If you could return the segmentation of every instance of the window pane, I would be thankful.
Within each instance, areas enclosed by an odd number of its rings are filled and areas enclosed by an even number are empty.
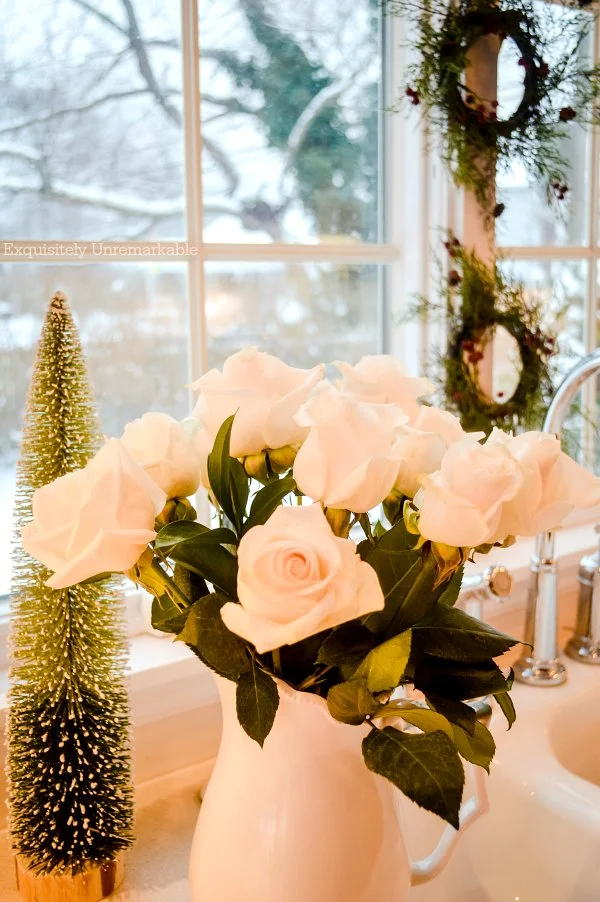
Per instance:
[[[584,337],[584,325],[585,321],[584,304],[587,280],[587,264],[581,261],[563,261],[538,259],[527,261],[502,261],[502,269],[524,284],[526,292],[531,298],[542,302],[547,314],[547,327],[557,331],[559,343],[559,352],[556,358],[556,366],[560,376],[564,375],[585,352]]]
[[[551,205],[547,201],[544,185],[532,186],[522,163],[518,160],[508,171],[498,172],[498,200],[506,203],[506,208],[495,224],[498,244],[517,246],[532,246],[581,245],[587,241],[590,158],[589,131],[571,122],[565,129],[566,137],[557,142],[556,148],[567,164],[568,195],[563,201],[553,200]],[[504,119],[517,108],[523,93],[523,69],[518,63],[521,53],[511,39],[503,42],[498,65],[498,83],[499,115]],[[536,3],[535,8],[545,17],[548,28],[560,36],[554,46],[562,51],[567,49],[561,31],[561,22],[574,14],[558,4]],[[589,36],[579,50],[582,67],[590,65],[592,46]]]
[[[379,267],[369,265],[357,266],[325,264],[237,263],[207,265],[207,285],[206,308],[210,366],[220,366],[228,355],[246,346],[255,345],[281,357],[292,365],[310,367],[320,362],[341,359],[356,362],[362,355],[377,353],[379,349],[378,293],[380,276]]]
[[[370,241],[377,240],[377,188],[379,93],[381,74],[380,24],[379,4],[370,0],[341,4],[325,0],[250,0],[200,0],[201,87],[203,100],[205,223],[206,240],[220,242],[316,241],[350,237]]]
[[[125,423],[149,409],[160,409],[182,418],[187,413],[187,333],[185,267],[174,265],[97,264],[76,266],[21,265],[0,265],[0,460],[0,576],[0,595],[8,590],[12,499],[25,400],[35,351],[47,302],[58,287],[67,293],[80,330],[91,378],[97,397],[103,432],[110,436],[119,435]]]
[[[503,268],[524,283],[527,292],[531,298],[542,302],[547,313],[547,326],[557,331],[559,351],[554,360],[555,372],[554,384],[555,388],[580,357],[585,354],[585,301],[588,267],[583,261],[563,261],[537,260],[533,261],[504,261]],[[581,391],[575,399],[571,412],[566,421],[563,434],[564,446],[569,453],[581,460],[588,441],[584,427],[590,416],[584,413]]]
[[[0,236],[14,238],[69,238],[74,239],[180,237],[184,236],[182,107],[179,4],[155,0],[133,0],[132,4],[92,0],[85,4],[70,0],[0,0]]]

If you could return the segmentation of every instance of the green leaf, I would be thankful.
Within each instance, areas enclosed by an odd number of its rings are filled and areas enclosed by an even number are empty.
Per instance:
[[[258,491],[255,495],[251,505],[248,519],[243,528],[244,533],[255,526],[264,524],[286,496],[295,490],[296,484],[293,476],[287,476],[283,478],[274,480]]]
[[[382,538],[386,533],[387,531],[385,527],[379,519],[378,518],[373,529],[374,538],[378,539]]]
[[[254,740],[262,747],[272,727],[279,704],[278,690],[275,681],[252,660],[251,668],[241,675],[237,683],[236,698],[236,708],[238,721],[250,738]]]
[[[209,481],[213,495],[230,521],[235,523],[236,519],[230,492],[231,470],[230,443],[235,414],[226,419],[219,429],[212,449],[208,456],[207,467]]]
[[[473,734],[477,717],[476,713],[471,706],[460,701],[449,699],[433,693],[428,692],[426,698],[430,707],[444,715],[450,722],[459,726],[466,730],[469,734]]]
[[[438,604],[453,607],[459,597],[464,571],[464,565],[461,565],[453,574],[450,580],[445,585],[444,590],[439,598]]]
[[[415,707],[410,709],[398,709],[398,715],[408,723],[427,733],[438,731],[444,732],[450,739],[454,740],[453,728],[447,719],[440,713],[427,708],[419,707]]]
[[[169,554],[170,559],[180,564],[208,581],[231,597],[236,599],[237,593],[237,574],[238,568],[237,559],[220,544],[207,546],[193,539],[176,545]]]
[[[100,573],[81,581],[78,585],[87,585],[92,584],[106,580],[114,575],[112,571],[105,571]]]
[[[377,638],[362,624],[355,622],[351,622],[334,629],[327,637],[321,646],[317,658],[318,663],[337,666],[355,662],[357,666],[377,642]]]
[[[279,650],[282,671],[287,681],[293,685],[298,685],[308,678],[315,675],[315,664],[319,650],[328,632],[326,630],[289,645],[282,646]]]
[[[238,534],[241,534],[242,528],[246,513],[246,508],[249,496],[249,492],[250,482],[243,466],[237,459],[230,459],[230,480],[229,489],[233,513],[234,514],[233,521],[236,526]]]
[[[221,609],[226,602],[226,598],[214,593],[201,598],[191,607],[184,628],[176,638],[190,646],[205,664],[219,674],[235,681],[250,668],[250,658],[242,639],[227,629],[221,617]]]
[[[519,641],[498,631],[458,609],[438,603],[425,618],[414,626],[414,640],[419,650],[431,655],[450,660],[470,662],[486,661],[502,654]]]
[[[173,579],[176,585],[183,593],[188,600],[191,605],[201,597],[210,594],[210,591],[205,580],[201,577],[189,570],[181,564],[175,564],[173,574]]]
[[[490,765],[495,753],[496,746],[491,732],[480,722],[476,720],[473,736],[459,726],[453,725],[455,745],[460,755],[466,760],[478,766],[482,767],[489,773]]]
[[[435,561],[431,555],[424,557],[420,550],[408,550],[404,547],[414,538],[408,534],[402,520],[382,537],[366,556],[366,561],[375,569],[384,595],[385,605],[384,609],[369,615],[363,622],[374,632],[389,638],[411,627],[425,616],[437,600],[443,589],[435,587],[437,573]],[[392,540],[397,541],[397,546],[392,544]]]
[[[233,524],[238,534],[241,534],[242,526],[249,494],[249,479],[242,464],[236,459],[230,456],[230,443],[235,414],[223,422],[218,432],[212,449],[208,457],[207,465],[209,482],[214,496],[218,502],[229,522]]]
[[[371,553],[373,552],[374,546],[372,542],[368,539],[365,539],[358,543],[357,548],[358,554],[362,561],[366,561]]]
[[[337,684],[330,688],[327,698],[327,703],[330,714],[337,720],[348,724],[357,725],[363,723],[366,717],[374,714],[381,706],[368,690],[366,678],[356,678]]]
[[[160,530],[155,540],[155,547],[161,549],[175,547],[183,542],[193,540],[198,544],[225,544],[236,545],[237,537],[232,530],[221,528],[210,529],[199,523],[188,521],[177,521],[168,524]]]
[[[516,711],[512,699],[507,691],[496,692],[495,698],[507,721],[509,731],[516,720]]]
[[[446,734],[440,731],[424,734],[406,734],[392,727],[387,727],[382,730],[373,728],[362,744],[364,760],[369,769],[389,780],[408,797],[422,807],[438,815],[458,830],[459,824],[459,813],[464,782],[464,773],[462,765],[453,743]]]
[[[407,630],[371,650],[358,669],[355,676],[366,676],[368,689],[372,693],[376,693],[394,689],[398,686],[404,674],[410,656],[411,642],[411,630]]]
[[[370,615],[366,622],[368,627],[378,633],[383,632],[387,638],[403,632],[423,618],[436,603],[439,592],[435,589],[436,573],[436,565],[433,557],[423,557],[420,552],[409,551],[396,554],[381,552],[376,561],[377,574],[384,590],[385,608]],[[373,566],[372,555],[367,561]]]
[[[183,630],[190,609],[182,611],[175,605],[168,595],[164,594],[159,597],[154,596],[152,600],[151,617],[152,626],[156,629],[160,631],[177,635]]]
[[[397,553],[414,549],[419,537],[408,532],[405,523],[401,520],[388,530],[384,532],[377,544],[378,551],[385,551],[389,553]]]
[[[182,541],[197,537],[210,532],[209,528],[202,524],[194,521],[184,520],[178,520],[167,524],[160,529],[157,535],[154,543],[156,548],[163,548],[175,545]]]
[[[418,663],[415,670],[414,685],[427,696],[435,695],[454,700],[472,699],[506,690],[506,680],[498,666],[492,661],[473,664],[444,661],[431,656]]]
[[[366,537],[370,542],[370,544],[373,544],[373,535],[369,515],[364,513],[359,516],[359,522]]]

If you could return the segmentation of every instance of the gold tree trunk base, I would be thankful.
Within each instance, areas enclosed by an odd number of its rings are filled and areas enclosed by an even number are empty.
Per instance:
[[[16,879],[19,892],[23,902],[101,902],[117,890],[124,878],[124,854],[120,853],[114,861],[99,865],[94,865],[78,875],[65,874],[55,875],[37,875],[28,870],[23,860],[16,855],[15,859]]]

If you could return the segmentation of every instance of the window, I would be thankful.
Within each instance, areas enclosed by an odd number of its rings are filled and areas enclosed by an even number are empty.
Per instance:
[[[599,343],[598,319],[599,201],[598,168],[600,164],[598,132],[573,125],[570,139],[561,143],[560,151],[570,165],[570,192],[566,202],[547,203],[542,190],[529,186],[522,165],[517,165],[498,179],[498,199],[506,202],[506,210],[497,221],[496,236],[499,251],[505,259],[504,268],[523,281],[528,292],[544,301],[550,324],[558,331],[560,347],[557,363],[558,376],[564,375],[580,357],[596,348]],[[569,449],[572,453],[578,448],[580,457],[592,468],[597,460],[596,452],[597,390],[593,381],[588,381],[576,403],[577,414],[573,417],[574,439]],[[515,108],[521,95],[522,73],[518,64],[519,52],[511,41],[503,43],[499,61],[499,101],[506,114]],[[600,60],[597,32],[581,49],[582,61],[596,65]],[[558,4],[550,7],[557,30],[562,18],[573,14]]]
[[[438,325],[401,324],[395,310],[417,292],[433,293],[436,271],[428,251],[457,206],[436,154],[427,150],[419,117],[386,114],[403,82],[403,22],[381,14],[379,0],[358,0],[348,5],[319,0],[183,0],[180,4],[151,0],[0,0],[0,505],[10,510],[27,385],[45,306],[56,288],[67,292],[79,324],[106,434],[118,435],[126,422],[154,407],[184,417],[191,403],[185,384],[241,346],[257,344],[305,367],[321,359],[349,359],[382,350],[394,352],[415,372],[442,337]],[[597,135],[578,131],[565,149],[573,164],[575,201],[560,222],[532,193],[519,166],[499,180],[499,193],[508,204],[496,231],[506,266],[523,278],[530,291],[544,294],[565,338],[561,368],[597,344],[599,142]],[[520,88],[521,72],[507,45],[501,53],[499,98],[508,111]],[[9,590],[11,527],[6,513],[0,520],[0,596]],[[596,386],[588,385],[583,407],[589,419],[595,413]],[[599,61],[598,40],[586,51]]]
[[[342,357],[351,360],[384,348],[390,319],[384,315],[398,256],[387,219],[384,163],[397,125],[382,113],[395,94],[389,50],[399,44],[390,34],[396,23],[382,21],[378,0],[358,0],[349,6],[321,0],[185,0],[179,5],[159,0],[61,0],[0,1],[0,506],[10,510],[27,386],[46,303],[57,288],[66,291],[78,321],[105,432],[117,436],[126,422],[152,408],[183,417],[191,404],[185,384],[241,346],[258,344],[300,366]],[[0,520],[0,595],[9,589],[11,525],[5,513]]]

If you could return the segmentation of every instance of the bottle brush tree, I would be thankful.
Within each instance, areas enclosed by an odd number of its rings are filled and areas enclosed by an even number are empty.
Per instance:
[[[32,517],[32,499],[35,489],[85,465],[98,448],[101,438],[95,407],[77,330],[65,296],[58,291],[50,302],[39,343],[28,398],[17,478],[11,597],[11,685],[9,693],[8,741],[9,810],[12,847],[29,869],[39,874],[77,873],[109,861],[132,842],[133,799],[131,782],[129,710],[124,676],[127,656],[123,603],[115,586],[105,579],[58,590],[46,587],[51,572],[23,551],[20,530]]]

